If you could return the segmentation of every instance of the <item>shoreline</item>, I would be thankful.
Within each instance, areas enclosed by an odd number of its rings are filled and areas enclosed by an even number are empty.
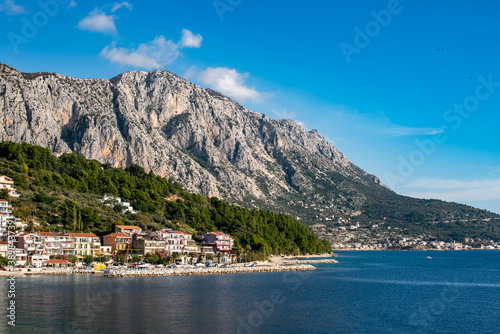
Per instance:
[[[455,249],[457,250],[451,249],[332,249],[332,253],[334,251],[360,251],[369,252],[394,251],[444,251],[448,251],[452,252],[457,251],[457,252],[466,251],[500,251],[500,249],[486,249],[474,248],[472,249]]]
[[[278,272],[301,271],[317,270],[314,266],[306,264],[306,265],[275,266],[242,267],[220,268],[183,269],[170,270],[168,269],[154,269],[150,270],[146,269],[142,270],[131,270],[115,271],[104,274],[104,277],[112,278],[135,277],[147,277],[170,276],[183,276],[206,275],[235,274],[257,273],[262,272]]]
[[[69,269],[47,270],[24,272],[3,272],[3,276],[14,276],[18,277],[25,276],[54,275],[89,274],[111,278],[128,277],[142,277],[165,276],[179,276],[202,275],[233,274],[247,273],[270,272],[305,271],[316,270],[315,267],[309,264],[291,264],[289,265],[267,265],[251,267],[210,268],[201,268],[197,269],[189,268],[178,268],[174,269],[160,268],[140,269],[142,270],[132,269],[123,269],[108,271],[91,270]]]

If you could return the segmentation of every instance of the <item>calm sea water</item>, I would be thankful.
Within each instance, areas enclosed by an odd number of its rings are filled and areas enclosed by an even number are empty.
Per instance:
[[[461,251],[457,252],[339,252],[339,264],[318,265],[317,271],[297,273],[266,273],[207,276],[112,279],[87,275],[22,277],[16,280],[16,331],[6,327],[6,316],[0,325],[0,332],[35,333],[303,333],[500,333],[500,251]],[[0,285],[0,303],[7,308],[7,282]]]

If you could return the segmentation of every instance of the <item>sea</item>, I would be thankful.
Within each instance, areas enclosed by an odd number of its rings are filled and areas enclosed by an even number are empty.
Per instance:
[[[106,278],[95,275],[50,275],[15,278],[15,327],[8,325],[9,287],[6,277],[0,287],[0,301],[4,314],[0,329],[2,333],[250,333],[451,333],[500,333],[500,251],[381,251],[338,251],[338,264],[319,264],[316,271],[294,272],[138,278]]]

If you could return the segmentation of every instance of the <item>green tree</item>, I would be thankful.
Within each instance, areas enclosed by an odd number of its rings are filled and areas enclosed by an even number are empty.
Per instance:
[[[141,262],[142,261],[142,257],[138,255],[135,254],[131,256],[131,261],[135,263]]]
[[[10,197],[9,192],[7,189],[1,189],[0,192],[0,199],[4,199],[5,200],[10,201]]]
[[[8,266],[9,260],[6,258],[2,256],[0,256],[0,266],[4,267],[5,269]]]
[[[86,264],[89,265],[93,262],[94,262],[94,257],[90,255],[86,255],[86,257],[85,255],[82,261]]]
[[[115,256],[114,261],[116,263],[120,264],[124,264],[125,262],[125,257],[123,255],[119,254]]]
[[[95,256],[95,258],[94,258],[96,262],[98,262],[103,263],[108,261],[109,259],[109,257],[103,254]]]
[[[122,213],[124,209],[124,207],[122,205],[118,204],[116,204],[113,208],[113,210],[117,213]]]
[[[78,260],[77,256],[73,255],[67,255],[67,260],[73,264],[76,264]]]
[[[153,253],[147,253],[145,256],[145,261],[151,264],[155,264],[159,263],[160,259],[159,256]]]

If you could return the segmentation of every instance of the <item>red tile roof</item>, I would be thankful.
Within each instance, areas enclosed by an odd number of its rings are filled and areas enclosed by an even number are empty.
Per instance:
[[[42,263],[53,264],[57,264],[55,263],[62,264],[70,264],[72,263],[66,260],[60,259],[52,259],[50,260],[45,261]]]
[[[131,236],[121,232],[113,232],[113,233],[103,236],[106,237],[110,237],[117,238],[115,237],[128,238],[132,238]]]
[[[115,226],[121,229],[141,229],[140,227],[136,226],[119,225],[118,225]]]
[[[174,231],[174,232],[185,235],[191,235],[191,234],[179,231]]]
[[[67,234],[73,237],[92,238],[98,238],[95,234],[91,233],[69,233]]]
[[[38,232],[36,233],[42,236],[57,236],[59,235],[52,233],[54,232]]]

